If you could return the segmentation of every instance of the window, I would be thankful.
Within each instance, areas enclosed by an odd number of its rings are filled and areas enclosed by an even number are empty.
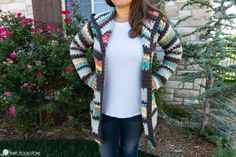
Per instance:
[[[92,12],[91,0],[77,0],[80,5],[80,11],[82,16],[87,18],[90,19],[90,16]],[[94,4],[94,12],[97,13],[105,11],[107,11],[111,8],[106,4],[105,0],[93,0]],[[66,9],[71,10],[72,10],[70,2],[70,0],[66,0]]]

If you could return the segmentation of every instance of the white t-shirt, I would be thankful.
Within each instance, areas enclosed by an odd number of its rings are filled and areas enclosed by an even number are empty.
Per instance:
[[[114,21],[114,26],[106,49],[105,66],[105,83],[103,100],[103,104],[102,113],[111,116],[121,118],[125,118],[130,117],[141,114],[141,91],[140,93],[141,85],[141,65],[143,53],[143,49],[140,37],[132,38],[128,37],[128,32],[132,26],[127,22],[118,22]]]

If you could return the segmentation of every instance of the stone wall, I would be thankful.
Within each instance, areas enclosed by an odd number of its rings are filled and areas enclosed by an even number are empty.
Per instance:
[[[4,11],[4,12],[6,11],[17,12],[21,12],[23,16],[25,16],[29,18],[33,18],[32,1],[33,0],[1,0],[0,3],[0,9]]]
[[[182,83],[181,80],[182,76],[179,76],[182,74],[186,72],[196,72],[200,70],[200,66],[191,66],[187,65],[187,62],[183,59],[182,63],[180,63],[177,67],[177,69],[168,81],[166,87],[167,87],[165,100],[167,104],[181,104],[186,105],[190,103],[198,103],[198,101],[192,99],[193,96],[197,96],[198,95],[204,91],[204,88],[200,87],[200,83],[205,85],[206,80],[204,79],[197,79],[193,80],[195,81]],[[174,24],[181,18],[188,16],[193,16],[180,24],[176,29],[179,33],[180,35],[189,33],[193,31],[198,27],[203,25],[207,22],[210,15],[210,13],[206,13],[207,8],[203,8],[197,5],[185,7],[182,11],[180,8],[186,3],[186,0],[179,0],[175,1],[172,1],[166,2],[165,12],[170,19]],[[203,42],[198,39],[198,34],[195,34],[190,36],[181,38],[183,41],[195,43],[193,42]],[[160,47],[158,48],[157,49],[157,59],[163,60],[163,55],[164,55],[163,51]]]

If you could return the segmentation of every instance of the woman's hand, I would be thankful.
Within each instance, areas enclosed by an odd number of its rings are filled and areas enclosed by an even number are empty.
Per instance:
[[[96,82],[96,78],[95,78],[92,83],[92,89],[95,90],[97,85],[96,84],[97,80]]]
[[[157,88],[155,82],[153,78],[152,79],[152,91],[153,91]]]

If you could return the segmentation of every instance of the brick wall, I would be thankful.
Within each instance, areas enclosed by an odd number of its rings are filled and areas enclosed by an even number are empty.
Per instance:
[[[183,58],[183,62],[178,65],[177,69],[167,82],[167,86],[165,101],[166,99],[167,104],[182,104],[186,105],[190,103],[198,103],[198,101],[192,99],[193,96],[197,96],[198,95],[204,91],[204,88],[200,87],[200,83],[205,85],[206,80],[204,79],[197,79],[193,80],[195,81],[182,83],[181,80],[182,76],[179,76],[182,74],[186,72],[196,72],[200,70],[200,66],[191,66],[187,65],[187,63]],[[180,35],[189,33],[193,31],[198,27],[204,25],[208,20],[210,13],[206,13],[207,8],[201,8],[197,5],[185,7],[182,11],[180,8],[186,3],[187,0],[175,0],[177,1],[172,1],[166,2],[166,8],[165,12],[172,22],[175,24],[179,19],[187,16],[192,15],[192,17],[185,21],[180,24],[176,29],[179,33]],[[182,38],[183,41],[190,42],[203,42],[198,39],[198,34],[195,34],[190,36]],[[160,47],[158,48],[157,49],[157,60],[158,58],[162,61],[164,55],[163,51]]]

